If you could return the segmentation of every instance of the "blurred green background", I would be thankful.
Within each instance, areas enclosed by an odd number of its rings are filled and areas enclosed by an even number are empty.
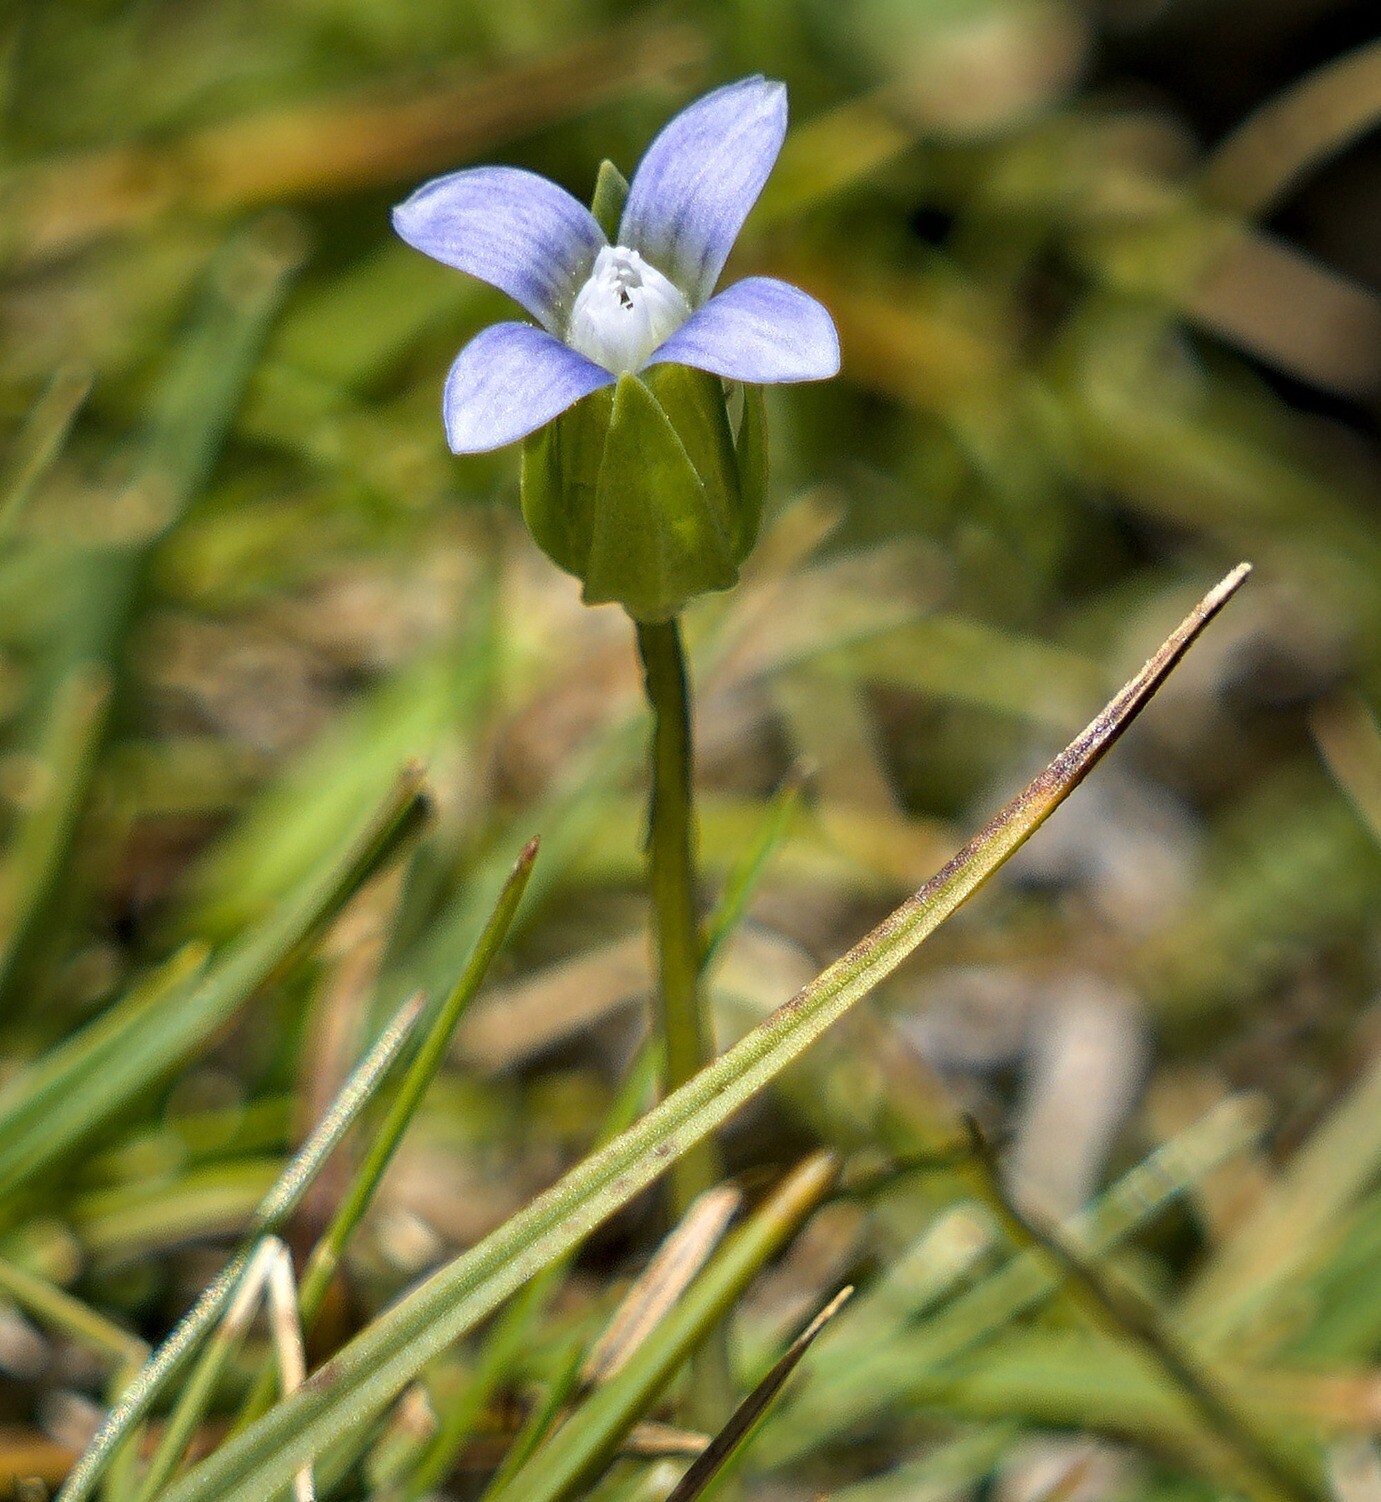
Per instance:
[[[1261,1424],[1321,1466],[1323,1494],[1376,1502],[1381,1343],[1381,731],[1381,39],[1371,0],[690,0],[671,6],[579,0],[13,0],[0,16],[0,1093],[190,940],[222,950],[265,930],[362,827],[409,762],[426,763],[434,817],[413,858],[361,890],[304,963],[256,972],[120,1080],[62,1137],[0,1140],[0,1257],[154,1341],[192,1297],[380,1018],[415,986],[446,989],[522,842],[540,832],[545,848],[518,928],[378,1199],[317,1342],[322,1354],[422,1270],[495,1225],[587,1148],[639,1038],[645,982],[637,677],[627,620],[587,609],[522,532],[515,452],[454,460],[439,425],[440,382],[460,343],[508,310],[502,298],[393,240],[387,210],[428,175],[487,160],[528,165],[587,197],[602,156],[629,172],[658,125],[704,87],[757,70],[789,83],[792,133],[729,269],[794,279],[833,310],[845,365],[827,386],[773,390],[771,519],[741,589],[693,608],[707,904],[758,837],[781,779],[803,766],[805,787],[714,977],[721,1043],[783,999],[925,878],[1133,672],[1206,585],[1243,557],[1257,572],[1121,748],[986,894],[727,1133],[727,1154],[751,1193],[815,1143],[839,1150],[854,1188],[821,1211],[740,1312],[747,1368],[846,1276],[864,1290],[755,1451],[762,1496],[1090,1498],[1221,1495],[1222,1476],[1180,1399],[1063,1300],[992,1295],[1000,1234],[947,1175],[899,1171],[942,1139],[959,1103],[1004,1143],[1011,1192],[1046,1215],[1071,1216],[1110,1185],[1124,1274],[1224,1367]],[[8,1299],[0,1276],[0,1489],[60,1477],[90,1432],[102,1363]],[[661,1234],[651,1204],[602,1231],[519,1344],[447,1485],[475,1495],[570,1333],[586,1330]],[[1121,1174],[1213,1112],[1167,1176],[1177,1208],[1155,1217]],[[421,1403],[433,1424],[475,1374],[469,1346],[447,1358]],[[340,1479],[342,1496],[383,1490],[409,1429]],[[652,1441],[613,1480],[665,1496]],[[303,1217],[304,1245],[334,1203],[329,1171]]]

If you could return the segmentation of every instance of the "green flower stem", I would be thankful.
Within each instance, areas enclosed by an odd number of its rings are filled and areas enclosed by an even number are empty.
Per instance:
[[[655,930],[661,1031],[664,1043],[663,1096],[669,1095],[696,1075],[713,1057],[712,1025],[703,1002],[701,979],[705,951],[695,912],[695,833],[693,791],[693,748],[690,689],[678,619],[661,622],[636,622],[638,647],[644,669],[647,698],[653,714],[652,779],[648,845],[650,898]],[[733,1407],[734,1390],[726,1326],[721,1325],[694,1357],[689,1418],[712,1431]],[[721,1180],[724,1167],[714,1138],[707,1136],[674,1164],[670,1176],[672,1220],[679,1222],[696,1198]]]
[[[700,991],[702,945],[695,910],[695,868],[690,691],[678,620],[636,623],[638,646],[644,668],[647,697],[653,713],[651,806],[649,824],[649,883],[655,938],[660,1015],[658,1020],[664,1041],[663,1094],[669,1094],[691,1079],[713,1056],[711,1030]],[[697,1196],[721,1178],[717,1150],[709,1140],[683,1157],[671,1172],[672,1215],[679,1220]]]

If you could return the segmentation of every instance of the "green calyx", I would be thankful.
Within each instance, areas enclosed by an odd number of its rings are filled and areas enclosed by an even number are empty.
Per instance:
[[[555,563],[581,580],[586,604],[619,603],[637,620],[668,620],[696,595],[730,587],[756,539],[761,520],[766,476],[766,442],[762,391],[745,387],[742,417],[736,436],[729,421],[724,385],[720,378],[682,366],[666,365],[619,377],[616,386],[594,393],[525,441],[522,469],[522,501],[525,519],[536,541]]]

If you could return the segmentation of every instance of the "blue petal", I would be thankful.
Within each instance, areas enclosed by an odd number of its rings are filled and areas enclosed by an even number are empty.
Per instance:
[[[523,323],[507,322],[485,328],[461,352],[448,373],[443,396],[443,413],[450,448],[457,454],[485,452],[525,437],[595,390],[614,382],[615,377],[542,330]]]
[[[795,287],[774,279],[755,277],[738,281],[711,299],[655,351],[648,364],[675,363],[695,367],[729,379],[752,384],[768,384],[826,379],[839,372],[839,341],[830,314],[820,303]]]
[[[785,85],[756,76],[708,93],[671,120],[652,143],[635,172],[620,228],[619,242],[640,252],[681,288],[694,307],[708,299],[746,218],[768,178],[782,145],[788,120]]]
[[[449,174],[426,183],[392,211],[394,229],[406,243],[505,292],[550,330],[559,331],[573,299],[607,240],[590,211],[561,187],[533,173],[510,167],[483,167]]]

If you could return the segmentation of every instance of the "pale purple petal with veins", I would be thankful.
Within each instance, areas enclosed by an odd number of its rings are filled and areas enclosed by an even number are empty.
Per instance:
[[[619,242],[641,254],[679,286],[694,307],[710,296],[732,247],[778,156],[787,127],[787,98],[785,85],[756,76],[711,92],[674,117],[652,142],[635,173],[619,231]]]
[[[514,321],[487,327],[465,347],[450,369],[443,396],[443,412],[450,448],[457,454],[484,452],[518,440],[546,424],[584,396],[615,381],[612,375],[541,329]]]
[[[561,333],[573,299],[608,240],[589,210],[564,189],[535,173],[502,166],[468,169],[428,181],[393,211],[393,225],[402,239],[433,258],[476,277],[507,293],[552,332]]]
[[[731,379],[757,385],[831,378],[839,369],[839,342],[831,317],[822,305],[802,291],[776,279],[755,277],[736,282],[712,298],[655,351],[648,363],[677,363],[697,368]]]

